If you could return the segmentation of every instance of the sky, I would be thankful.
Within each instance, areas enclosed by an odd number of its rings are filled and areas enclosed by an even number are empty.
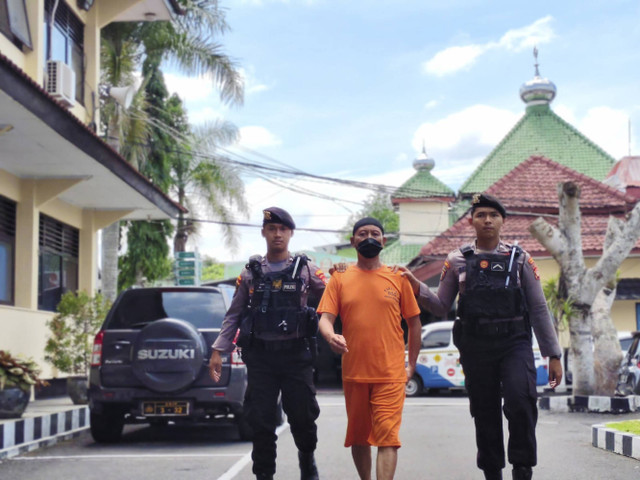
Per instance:
[[[235,124],[241,132],[240,144],[223,153],[236,160],[290,169],[321,177],[397,187],[414,175],[413,162],[424,146],[436,163],[432,173],[455,191],[526,112],[518,93],[522,84],[534,77],[533,47],[537,45],[540,75],[554,82],[558,92],[550,108],[615,158],[640,154],[640,4],[634,0],[575,0],[533,2],[454,0],[220,0],[231,30],[219,39],[225,52],[235,61],[245,77],[245,98],[243,107],[223,106],[211,78],[189,78],[175,70],[166,70],[165,79],[169,89],[183,98],[192,124],[196,125],[222,118]],[[298,227],[289,246],[292,253],[338,242],[338,233],[374,190],[303,177],[265,178],[242,169],[249,215],[236,215],[236,222],[261,225],[263,207],[278,206],[290,212]],[[219,226],[205,223],[198,236],[190,241],[189,248],[222,261],[239,261],[266,250],[258,227],[237,227],[237,248],[225,246]],[[204,219],[213,217],[197,210],[191,214]],[[330,230],[315,233],[304,229]]]

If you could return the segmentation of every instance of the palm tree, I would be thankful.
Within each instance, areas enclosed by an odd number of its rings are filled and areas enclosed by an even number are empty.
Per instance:
[[[228,29],[223,11],[219,8],[217,0],[179,0],[185,13],[174,22],[129,23],[121,22],[110,24],[102,30],[102,55],[103,81],[113,87],[131,83],[134,70],[140,66],[140,62],[159,65],[162,60],[177,66],[188,74],[209,74],[219,90],[222,101],[232,104],[242,104],[244,91],[242,77],[233,61],[221,51],[221,46],[213,41],[214,36],[222,34]],[[113,301],[117,290],[117,255],[119,244],[119,221],[103,230],[102,243],[102,283],[104,296]],[[108,141],[113,148],[122,153],[129,153],[129,159],[140,158],[136,149],[126,152],[121,147],[121,140],[127,136],[123,132],[125,125],[123,114],[113,102],[108,102],[104,109],[103,118],[109,127]],[[136,133],[134,145],[147,143]]]
[[[189,211],[212,215],[220,221],[223,228],[226,245],[236,248],[236,237],[234,228],[230,224],[233,220],[232,204],[239,213],[247,213],[247,206],[244,197],[244,186],[238,174],[230,165],[229,159],[219,153],[219,147],[234,143],[238,140],[238,129],[228,122],[217,121],[195,128],[191,136],[190,149],[179,155],[172,164],[172,193],[179,204],[187,207]],[[190,235],[197,232],[198,224],[180,214],[174,239],[174,252],[185,251],[186,243]],[[169,100],[181,104],[178,97],[174,96]]]

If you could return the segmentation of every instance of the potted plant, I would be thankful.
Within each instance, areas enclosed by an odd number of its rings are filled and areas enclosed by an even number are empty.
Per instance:
[[[32,386],[40,387],[48,384],[39,378],[40,370],[37,364],[34,360],[15,356],[4,350],[0,350],[0,418],[4,419],[9,418],[20,418],[25,410],[30,398]]]
[[[88,373],[90,368],[93,340],[109,309],[109,304],[100,293],[92,297],[82,291],[76,294],[72,292],[66,292],[62,297],[57,307],[57,314],[46,323],[51,333],[45,347],[45,360],[52,364],[59,372],[68,374],[67,383],[67,390],[74,404],[87,404]]]

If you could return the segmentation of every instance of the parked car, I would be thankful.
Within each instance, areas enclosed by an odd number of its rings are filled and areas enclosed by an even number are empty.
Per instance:
[[[460,354],[453,342],[452,335],[453,321],[441,321],[432,323],[422,327],[422,344],[417,363],[415,375],[407,384],[405,391],[408,397],[417,396],[426,390],[449,389],[465,390],[465,377],[460,361]],[[546,385],[548,381],[548,366],[547,359],[541,356],[537,343],[534,336],[533,352],[537,373],[537,385]]]
[[[208,369],[211,347],[218,334],[228,306],[228,297],[217,287],[164,287],[160,288],[137,288],[126,290],[117,298],[95,338],[89,382],[90,427],[93,438],[98,442],[115,442],[119,440],[125,423],[149,423],[154,424],[215,422],[228,419],[238,424],[241,439],[250,439],[251,433],[243,414],[243,403],[247,382],[246,368],[237,351],[222,355],[223,364],[221,379],[217,384],[210,379]]]
[[[616,394],[623,395],[640,394],[640,331],[630,332],[631,338],[631,343],[623,359],[618,376],[618,382],[616,390]]]

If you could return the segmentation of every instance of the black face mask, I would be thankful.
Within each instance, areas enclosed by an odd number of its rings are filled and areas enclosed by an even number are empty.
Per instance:
[[[383,247],[381,243],[377,240],[373,238],[369,237],[358,244],[356,248],[359,253],[366,258],[374,258],[379,254]]]

